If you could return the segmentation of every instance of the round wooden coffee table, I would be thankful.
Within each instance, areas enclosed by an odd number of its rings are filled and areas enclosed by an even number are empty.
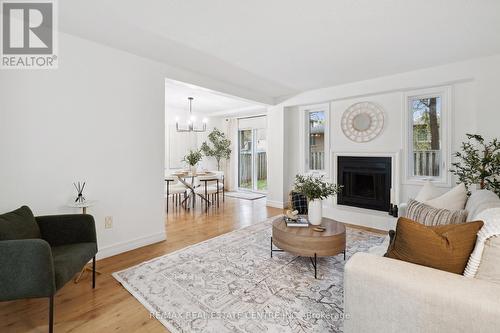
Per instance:
[[[346,237],[346,230],[344,224],[327,218],[323,218],[321,225],[327,229],[321,233],[312,229],[316,226],[300,227],[287,227],[283,218],[275,220],[272,224],[271,251],[271,258],[274,252],[281,252],[285,251],[298,256],[309,257],[315,270],[315,279],[317,276],[317,257],[335,256],[343,252],[345,261]],[[278,248],[280,249],[273,249],[273,244]]]

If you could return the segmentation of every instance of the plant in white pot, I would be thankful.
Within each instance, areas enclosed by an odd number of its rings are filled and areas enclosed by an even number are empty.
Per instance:
[[[308,198],[308,216],[309,222],[313,225],[320,225],[322,220],[322,200],[328,198],[328,197],[337,195],[341,191],[343,186],[330,183],[324,180],[324,176],[302,175],[296,175],[294,186],[294,191],[301,193]]]
[[[184,157],[183,161],[187,163],[190,167],[190,173],[195,174],[197,170],[196,168],[197,164],[201,161],[202,157],[202,154],[200,150],[196,149],[194,150],[190,150],[188,154]]]

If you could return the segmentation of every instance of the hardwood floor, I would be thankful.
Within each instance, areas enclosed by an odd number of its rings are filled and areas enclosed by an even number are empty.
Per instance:
[[[150,317],[149,312],[112,277],[111,273],[222,234],[262,221],[268,217],[280,214],[282,210],[265,206],[265,198],[252,201],[226,197],[225,204],[218,209],[211,208],[207,214],[198,204],[195,210],[187,211],[179,208],[170,210],[166,220],[167,240],[162,242],[98,261],[97,268],[103,273],[97,277],[96,289],[92,290],[90,274],[86,274],[78,284],[70,282],[57,293],[55,299],[55,332],[166,332],[165,328],[159,321]],[[0,303],[0,332],[47,332],[48,310],[48,298],[22,300]]]

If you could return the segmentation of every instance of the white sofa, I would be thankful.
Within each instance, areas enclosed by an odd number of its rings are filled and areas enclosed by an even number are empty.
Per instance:
[[[348,333],[357,332],[500,332],[500,284],[450,273],[381,256],[387,248],[387,243],[370,251],[372,253],[357,253],[346,263],[345,270],[344,300],[345,310],[344,331]],[[500,198],[479,190],[469,198],[466,208],[469,212],[469,220],[483,216],[492,216],[491,211],[500,212]],[[490,214],[483,214],[487,209]]]

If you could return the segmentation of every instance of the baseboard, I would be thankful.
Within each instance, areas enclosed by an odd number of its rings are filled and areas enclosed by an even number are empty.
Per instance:
[[[117,243],[100,248],[97,255],[97,259],[102,259],[116,255],[145,246],[160,242],[166,240],[166,232],[160,232],[152,235],[141,237],[124,242]]]
[[[283,202],[279,201],[267,200],[266,202],[266,206],[277,208],[283,209],[286,208],[286,204]]]

